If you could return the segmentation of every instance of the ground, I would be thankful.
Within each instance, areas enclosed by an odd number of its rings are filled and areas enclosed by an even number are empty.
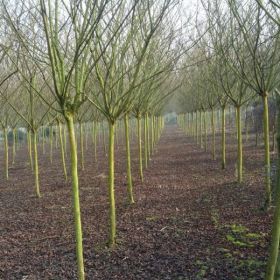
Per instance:
[[[106,153],[100,145],[98,156],[98,163],[94,163],[92,146],[88,144],[84,171],[80,170],[80,191],[84,237],[84,248],[85,268],[87,279],[157,279],[161,280],[206,279],[263,279],[267,257],[271,226],[272,212],[266,213],[261,210],[264,197],[263,147],[254,147],[253,138],[246,143],[244,149],[245,179],[242,185],[237,185],[235,175],[236,143],[235,134],[227,134],[227,170],[221,170],[219,136],[217,138],[217,159],[213,160],[210,152],[200,148],[190,136],[186,136],[176,125],[166,127],[148,166],[144,172],[145,182],[141,183],[137,175],[137,153],[135,135],[132,145],[135,205],[129,206],[126,201],[125,154],[123,145],[119,138],[116,156],[117,238],[118,245],[113,251],[106,247],[108,228],[108,210],[106,168]],[[26,146],[19,148],[15,165],[10,168],[10,181],[1,179],[0,200],[0,279],[9,280],[76,279],[75,247],[71,206],[71,184],[64,182],[59,153],[59,149],[55,149],[55,161],[50,165],[48,150],[43,154],[40,146],[40,176],[42,199],[34,197],[33,178],[28,161]],[[208,150],[211,143],[209,136]]]

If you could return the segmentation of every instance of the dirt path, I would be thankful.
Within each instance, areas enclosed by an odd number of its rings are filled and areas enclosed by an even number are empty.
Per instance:
[[[87,152],[86,170],[80,173],[81,197],[83,220],[86,274],[88,279],[177,279],[263,279],[264,267],[268,243],[271,216],[260,211],[258,207],[262,204],[263,190],[260,167],[262,151],[249,145],[245,147],[246,180],[243,186],[235,184],[234,171],[234,140],[228,147],[228,166],[226,170],[220,170],[219,159],[213,161],[210,154],[197,147],[191,138],[187,137],[175,126],[166,127],[148,168],[144,173],[145,181],[142,185],[137,178],[137,157],[136,147],[132,148],[136,204],[128,207],[125,202],[126,185],[125,181],[124,146],[120,146],[117,152],[116,175],[118,246],[114,251],[107,250],[105,246],[107,231],[106,161],[102,161],[97,165],[93,162],[91,146]],[[40,201],[34,197],[32,191],[33,179],[29,172],[25,150],[21,150],[18,156],[18,163],[9,171],[15,175],[8,183],[1,179],[0,204],[1,209],[0,230],[0,279],[39,279],[75,279],[76,275],[74,239],[72,225],[70,184],[63,182],[59,159],[59,151],[57,151],[58,160],[50,167],[47,155],[40,157],[41,180],[43,197]],[[101,150],[99,158],[106,158]]]

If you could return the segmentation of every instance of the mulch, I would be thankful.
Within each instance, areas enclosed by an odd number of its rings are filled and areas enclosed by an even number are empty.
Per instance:
[[[142,279],[174,280],[199,279],[231,280],[236,279],[263,279],[268,252],[272,216],[272,212],[266,213],[260,209],[264,198],[263,148],[254,146],[253,139],[244,145],[244,184],[238,185],[235,178],[236,144],[235,134],[227,135],[227,168],[221,171],[219,156],[220,144],[217,136],[217,159],[213,160],[209,151],[205,151],[196,145],[191,137],[187,136],[176,126],[167,126],[144,173],[145,181],[141,184],[137,174],[137,150],[135,136],[132,145],[135,205],[131,206],[126,204],[125,149],[123,141],[119,141],[116,151],[116,170],[117,246],[112,250],[106,247],[108,227],[107,170],[107,156],[100,143],[98,151],[98,163],[94,162],[92,144],[85,152],[85,171],[80,170],[80,195],[83,227],[85,268],[87,279]],[[39,163],[42,198],[38,199],[34,194],[33,174],[30,170],[26,146],[22,146],[18,151],[15,165],[10,167],[10,178],[7,182],[2,171],[0,182],[0,279],[7,280],[77,279],[75,256],[75,242],[71,203],[71,182],[64,182],[59,150],[55,148],[54,163],[50,164],[48,150],[43,155],[41,146]],[[210,136],[207,148],[211,148]],[[1,158],[4,151],[0,151]]]

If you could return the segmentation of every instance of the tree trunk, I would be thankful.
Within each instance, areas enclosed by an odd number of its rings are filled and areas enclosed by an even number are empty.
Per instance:
[[[66,119],[69,135],[69,139],[71,159],[71,165],[72,187],[72,192],[73,208],[75,228],[76,246],[76,253],[78,269],[78,280],[85,280],[84,266],[83,257],[83,245],[82,228],[80,208],[79,193],[78,171],[77,154],[77,148],[75,140],[75,134],[74,123],[72,114],[67,114]]]
[[[196,142],[197,146],[199,142],[198,129],[198,111],[196,111],[196,118],[195,116],[196,120],[196,134],[195,132],[196,136]]]
[[[67,182],[67,171],[65,161],[65,157],[64,146],[63,141],[62,130],[62,126],[60,122],[58,122],[59,130],[59,136],[60,142],[61,154],[63,169],[65,179]]]
[[[5,176],[8,181],[9,178],[9,154],[8,139],[8,135],[7,128],[4,128],[4,137],[5,153]]]
[[[105,133],[104,122],[102,122],[102,134],[103,138],[102,136],[103,140],[103,146],[105,157],[106,155],[106,148],[105,137],[106,139]]]
[[[112,247],[115,245],[116,241],[116,217],[115,204],[114,183],[114,136],[115,124],[111,122],[109,122],[109,158],[108,156],[109,162],[109,171],[108,182],[109,202],[109,206],[110,204],[109,210],[110,222],[109,241],[109,246]]]
[[[151,144],[152,154],[154,153],[154,145],[155,143],[154,144],[155,139],[154,141],[155,136],[155,132],[154,129],[155,131],[154,124],[154,116],[151,116],[151,140],[152,146]]]
[[[147,125],[146,123],[147,129],[147,141],[148,157],[148,161],[150,161],[151,157],[151,153],[150,138],[150,129],[149,120],[150,122],[148,114],[146,114],[146,119]]]
[[[205,138],[204,142],[205,140],[204,147],[205,153],[207,150],[207,131],[206,116],[207,113],[208,112],[204,111],[204,140]]]
[[[263,106],[264,110],[263,115],[264,137],[265,151],[265,182],[266,190],[265,209],[269,208],[271,204],[271,193],[270,174],[270,155],[269,126],[268,104],[268,97],[266,92],[262,97],[263,97]]]
[[[200,111],[200,132],[199,130],[200,138],[200,147],[202,150],[203,146],[203,136],[202,127],[203,123],[202,118],[202,111]]]
[[[275,196],[275,206],[276,206],[273,219],[272,232],[272,233],[269,256],[268,260],[267,265],[265,280],[269,280],[280,279],[280,262],[279,253],[280,231],[280,115],[278,110],[277,117],[277,151],[278,155],[277,170],[276,191]],[[277,266],[277,272],[276,269],[276,264]],[[278,107],[279,109],[279,105],[278,103]],[[279,103],[280,99],[278,102]]]
[[[214,108],[212,108],[211,111],[211,117],[212,133],[212,152],[213,160],[217,159],[216,158],[216,145],[215,141],[216,143],[215,126],[215,117]]]
[[[66,126],[64,124],[63,127],[62,126],[63,130],[64,145],[64,153],[66,159],[67,157],[67,137],[66,132],[67,134],[66,130]]]
[[[139,117],[137,117],[137,121],[138,135],[138,145],[139,161],[139,173],[141,181],[143,182],[143,170],[142,153],[142,138],[141,133],[142,135],[141,128],[141,118]]]
[[[37,131],[35,130],[33,132],[32,130],[33,140],[34,160],[34,167],[35,185],[35,191],[38,198],[42,197],[41,196],[40,192],[39,175],[38,157],[37,146]]]
[[[130,148],[129,129],[129,123],[128,116],[126,113],[124,119],[125,129],[126,147],[126,151],[127,169],[127,185],[128,201],[131,205],[132,204],[134,203],[133,192],[132,178],[131,171],[131,161]]]
[[[97,132],[98,126],[97,122],[95,122],[94,127],[94,157],[96,163],[97,161]]]
[[[42,144],[43,154],[45,154],[45,128],[43,125],[42,130]]]
[[[29,157],[31,169],[33,172],[33,159],[32,148],[32,144],[31,133],[29,129],[27,133],[28,141],[28,145]]]
[[[241,110],[240,106],[237,106],[236,108],[237,118],[236,122],[237,124],[237,128],[238,146],[238,183],[242,183],[243,179],[243,156],[242,139],[242,132],[241,115]]]
[[[12,131],[13,137],[13,141],[12,156],[12,162],[13,166],[15,164],[16,148],[16,131],[15,127]]]
[[[222,109],[222,123],[221,121],[222,129],[222,169],[225,169],[226,165],[226,144],[225,137],[226,139],[225,128],[226,130],[225,124],[226,120],[225,115],[225,106],[223,106]]]
[[[53,159],[53,126],[50,126],[50,136],[49,134],[50,140],[50,162],[52,165]]]
[[[148,139],[147,134],[147,124],[146,115],[145,113],[144,120],[144,154],[145,158],[144,156],[145,162],[144,160],[145,164],[145,168],[149,167],[148,166],[148,146],[147,137]]]

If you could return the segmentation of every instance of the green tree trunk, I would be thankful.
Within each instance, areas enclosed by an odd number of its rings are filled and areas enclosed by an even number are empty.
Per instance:
[[[211,111],[211,118],[212,134],[212,155],[214,161],[216,158],[216,141],[215,126],[215,117],[214,108],[212,108]]]
[[[145,168],[149,167],[148,166],[148,149],[147,134],[147,119],[145,114],[144,119],[144,156]]]
[[[21,140],[19,136],[19,131],[17,128],[16,137],[16,150],[18,151],[20,149],[21,145]]]
[[[58,134],[59,134],[58,130],[58,126],[56,126],[55,129],[55,147],[57,150],[58,146]]]
[[[12,155],[12,162],[13,166],[15,164],[16,148],[16,130],[14,127],[12,131],[13,136],[13,140]]]
[[[195,137],[195,131],[194,118],[194,112],[192,112],[192,135],[194,139]]]
[[[32,145],[32,141],[31,134],[30,130],[28,130],[27,135],[28,144],[29,158],[31,169],[33,172],[33,160]]]
[[[102,136],[103,142],[103,146],[105,156],[106,154],[106,144],[105,137],[106,139],[105,131],[104,122],[102,122],[102,134],[103,138]]]
[[[142,138],[141,133],[142,135],[141,128],[141,118],[139,117],[137,117],[137,121],[138,135],[138,145],[139,161],[139,173],[141,181],[143,182],[144,178],[143,180],[143,170],[142,153]]]
[[[238,183],[242,183],[243,179],[243,157],[242,132],[241,115],[241,107],[239,106],[236,107],[237,121],[236,119],[237,126],[237,130],[238,148]]]
[[[85,133],[85,148],[87,152],[88,148],[88,130],[87,123],[84,124],[85,131],[84,135]]]
[[[131,170],[131,161],[130,148],[129,129],[129,123],[128,116],[129,115],[125,114],[124,121],[125,129],[126,147],[126,151],[127,169],[127,188],[128,200],[129,204],[133,204],[134,203],[133,192],[133,188]]]
[[[152,114],[151,119],[151,141],[152,145],[151,147],[152,151],[152,155],[154,153],[155,139],[154,141],[155,136],[155,132],[154,121],[154,117]]]
[[[9,152],[8,141],[8,137],[7,128],[4,128],[4,138],[5,154],[5,176],[8,181],[9,178]]]
[[[42,130],[42,142],[43,154],[45,154],[45,128],[43,125]]]
[[[66,136],[67,130],[66,132],[67,129],[65,125],[63,125],[62,129],[63,127],[63,131],[64,145],[64,150],[65,154],[64,152],[65,158],[67,158],[67,134]]]
[[[205,153],[207,150],[207,127],[206,120],[207,120],[206,116],[207,112],[205,110],[204,113],[204,143],[205,141],[204,146]]]
[[[267,93],[264,93],[263,98],[263,106],[264,110],[263,115],[264,137],[265,151],[265,181],[266,191],[265,208],[269,208],[271,204],[271,193],[270,174],[270,150],[269,131],[269,123],[268,104],[268,97]]]
[[[98,124],[99,123],[95,122],[94,127],[94,157],[96,163],[97,161],[97,136]]]
[[[50,162],[52,165],[53,159],[53,127],[51,124],[50,129],[50,136],[49,134],[50,140]]]
[[[109,162],[109,170],[108,183],[109,203],[110,228],[109,235],[109,246],[112,247],[115,245],[116,241],[116,213],[115,204],[114,183],[114,142],[115,124],[111,122],[109,122],[109,158],[108,156]]]
[[[62,131],[62,127],[61,122],[58,122],[59,132],[60,145],[61,151],[61,156],[63,168],[64,175],[66,182],[67,180],[67,171],[65,161],[65,154],[63,140]]]
[[[198,127],[198,111],[196,111],[196,142],[197,146],[199,142]]]
[[[147,125],[146,123],[147,129],[147,141],[148,157],[148,161],[150,161],[151,157],[151,153],[150,138],[150,119],[147,113],[146,115],[146,119]]]
[[[200,127],[199,131],[200,137],[200,147],[202,150],[203,146],[203,134],[202,129],[203,131],[202,126],[203,126],[202,115],[202,109],[200,112]]]
[[[35,130],[32,131],[33,138],[33,142],[34,158],[34,166],[35,184],[35,191],[38,198],[42,197],[41,196],[40,190],[39,177],[39,173],[38,158],[37,141],[37,131]]]
[[[78,280],[85,280],[84,266],[83,257],[83,242],[82,231],[81,214],[80,209],[79,190],[78,171],[77,152],[77,148],[75,140],[75,134],[74,123],[72,114],[68,114],[66,117],[67,126],[69,135],[69,139],[71,159],[71,166],[72,188],[72,192],[73,208],[75,228],[76,246],[76,253],[78,269]]]
[[[226,140],[225,142],[226,135],[225,133],[226,129],[225,124],[226,120],[225,115],[225,106],[223,106],[222,109],[222,124],[221,122],[222,130],[222,169],[225,169],[226,165]]]
[[[269,255],[267,266],[265,280],[276,280],[280,279],[280,262],[279,253],[280,231],[280,115],[278,110],[277,117],[277,151],[278,155],[276,188],[275,199],[275,206],[276,206],[273,219],[272,234]],[[279,108],[280,99],[277,103]]]

